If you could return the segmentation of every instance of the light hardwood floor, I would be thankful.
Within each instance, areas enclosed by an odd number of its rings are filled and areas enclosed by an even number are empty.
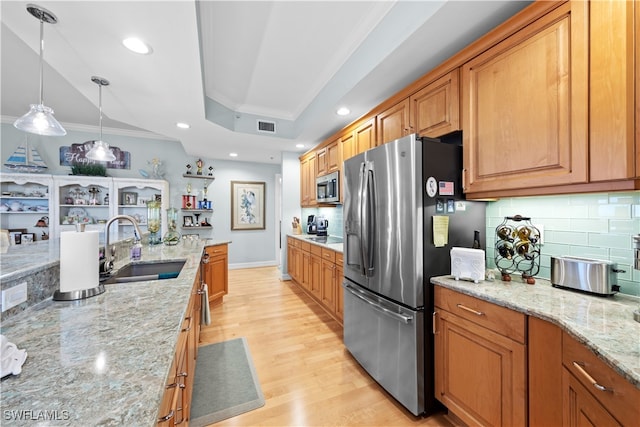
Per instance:
[[[426,418],[416,418],[396,402],[357,364],[342,344],[342,327],[329,316],[308,296],[290,281],[280,281],[279,272],[275,267],[229,270],[229,294],[224,297],[224,303],[211,307],[211,326],[203,326],[201,333],[201,345],[242,337],[246,338],[266,402],[262,408],[219,422],[217,426],[454,426],[445,415],[439,414]]]

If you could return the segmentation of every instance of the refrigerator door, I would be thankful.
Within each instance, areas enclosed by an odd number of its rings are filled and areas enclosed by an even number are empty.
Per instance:
[[[398,401],[415,415],[422,414],[425,410],[424,333],[423,326],[424,312],[412,310],[375,295],[346,280],[344,284],[344,343],[350,352],[372,377]]]
[[[365,274],[362,248],[361,241],[361,228],[362,200],[364,165],[364,154],[360,154],[345,161],[344,176],[344,190],[345,200],[343,210],[344,231],[343,238],[344,268],[344,275],[353,281],[365,287],[368,279]]]
[[[354,280],[370,290],[392,300],[413,308],[424,306],[423,287],[423,250],[422,237],[423,233],[422,178],[422,146],[414,134],[388,143],[364,153],[364,159],[357,162],[358,174],[357,196],[354,201],[358,206],[348,211],[347,221],[353,213],[359,219],[358,230],[358,248],[347,243],[347,259],[351,262],[352,250],[356,254],[360,251],[360,280]],[[348,235],[351,224],[344,223]],[[349,175],[351,163],[345,162]]]

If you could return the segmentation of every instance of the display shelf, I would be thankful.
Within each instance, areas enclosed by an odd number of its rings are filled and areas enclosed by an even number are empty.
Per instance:
[[[54,215],[52,208],[53,179],[51,175],[43,174],[15,173],[1,173],[0,178],[1,184],[0,207],[0,228],[8,230],[22,230],[34,240],[41,240],[49,237],[49,218]],[[44,222],[48,226],[37,225]]]
[[[200,179],[211,180],[211,181],[215,180],[215,177],[213,176],[204,175],[188,174],[184,173],[186,174],[181,175],[185,178],[193,178]]]

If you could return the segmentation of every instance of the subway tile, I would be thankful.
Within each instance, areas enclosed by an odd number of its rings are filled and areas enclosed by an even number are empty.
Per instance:
[[[627,204],[605,204],[601,205],[592,205],[588,206],[588,218],[604,218],[627,219],[631,219],[631,206]]]
[[[621,280],[617,282],[620,287],[620,292],[629,295],[636,296],[640,297],[640,282],[636,281],[631,281]]]
[[[614,204],[640,204],[640,190],[635,192],[631,192],[609,193],[609,202],[607,203]]]
[[[611,233],[607,234],[592,233],[588,233],[589,241],[590,246],[606,248],[610,248],[627,249],[632,247],[632,242],[628,235],[622,234],[615,234]]]
[[[605,219],[595,219],[578,218],[574,219],[569,219],[570,226],[566,228],[572,231],[591,232],[596,232],[605,233],[609,231],[609,220]]]
[[[621,264],[630,264],[632,261],[634,253],[632,249],[627,250],[625,249],[617,249],[613,248],[615,249],[610,249],[609,254],[609,260],[616,263]]]
[[[553,243],[545,243],[542,247],[542,254],[549,256],[557,256],[568,255],[570,246],[565,244]]]
[[[545,239],[544,239],[546,243],[558,243],[574,245],[588,245],[588,234],[584,232],[564,231],[545,231]]]
[[[640,220],[636,219],[632,219],[628,220],[609,220],[609,230],[611,233],[634,234],[640,234]]]
[[[532,221],[533,225],[540,224],[544,225],[545,232],[549,230],[554,230],[567,231],[565,230],[573,231],[571,228],[571,219],[567,218],[550,218],[542,219],[543,218]]]
[[[571,246],[569,249],[568,255],[572,256],[602,260],[609,260],[609,249],[604,247],[582,246]]]
[[[586,194],[581,194],[569,195],[568,200],[569,204],[576,205],[606,204],[610,203],[609,202],[609,193],[590,193]]]

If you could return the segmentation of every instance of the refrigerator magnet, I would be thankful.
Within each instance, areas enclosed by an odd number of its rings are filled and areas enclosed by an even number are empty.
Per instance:
[[[439,184],[439,194],[442,196],[453,196],[454,194],[454,182],[450,181],[441,181],[437,184]]]
[[[432,198],[436,196],[438,188],[437,182],[435,178],[433,177],[429,177],[426,182],[425,185],[426,192],[428,196]]]

